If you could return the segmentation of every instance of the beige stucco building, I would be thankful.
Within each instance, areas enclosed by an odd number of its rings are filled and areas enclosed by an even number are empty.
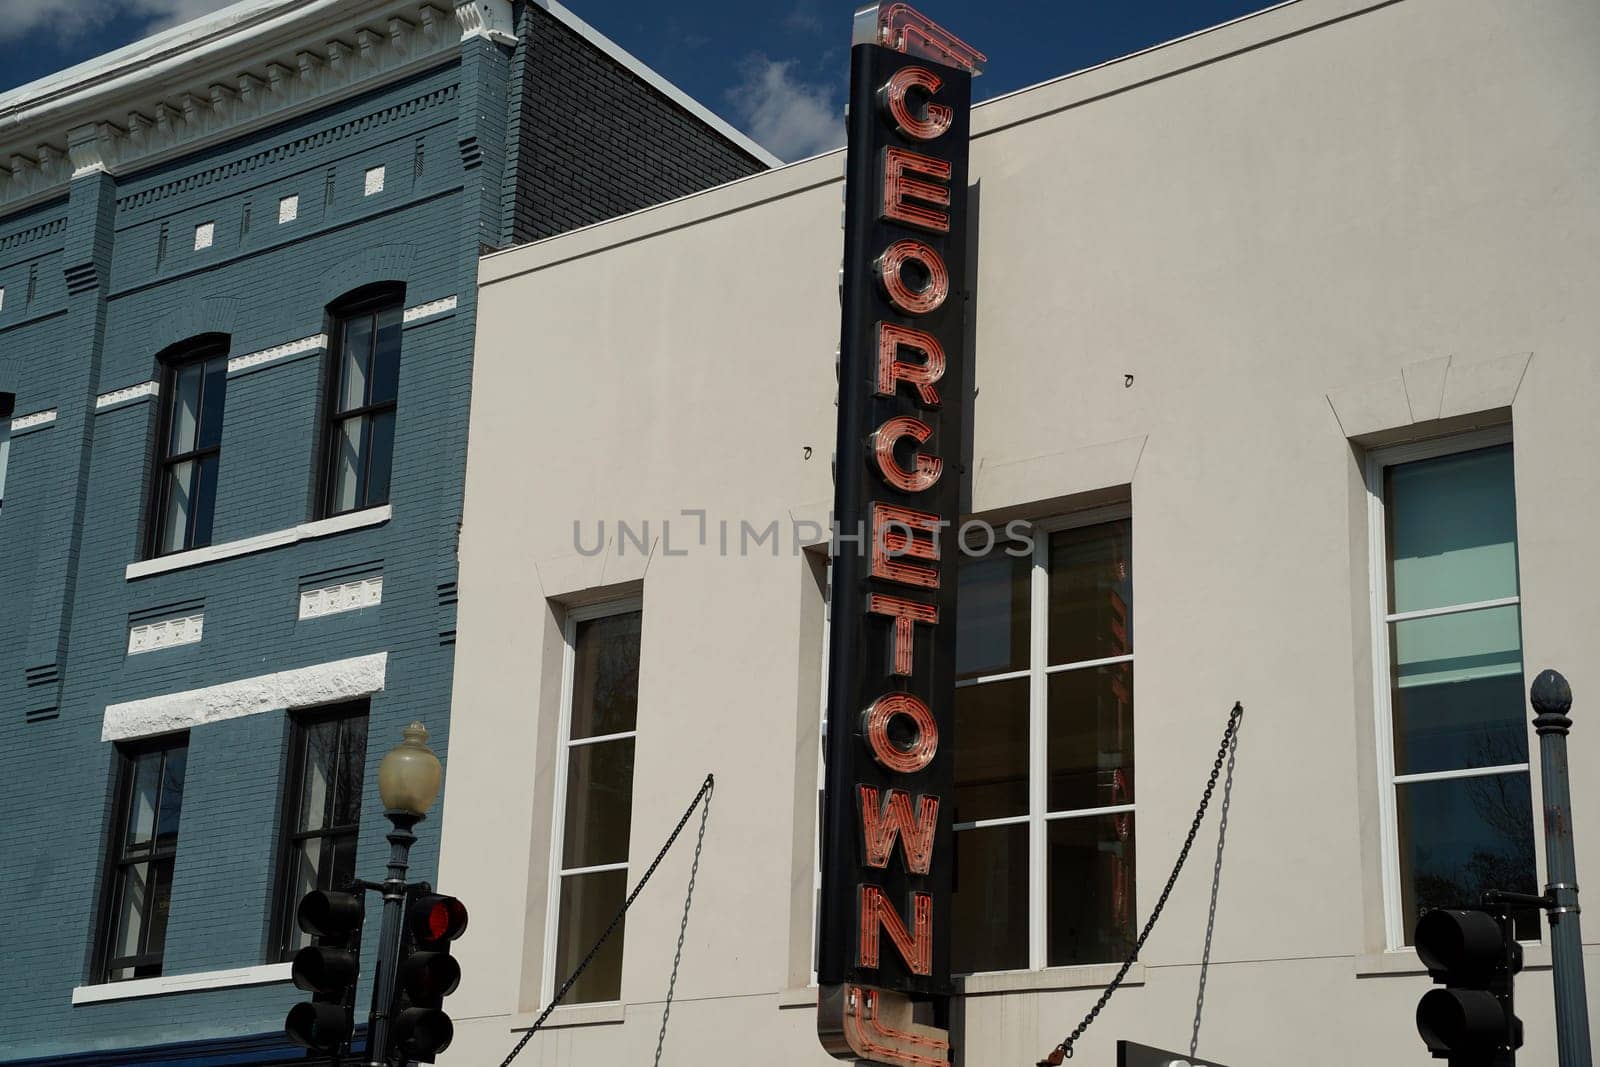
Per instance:
[[[986,616],[963,619],[965,707],[958,718],[957,872],[968,958],[1008,964],[964,978],[953,1025],[965,1065],[1031,1064],[1074,1026],[1115,969],[1109,953],[1157,897],[1190,821],[1229,706],[1244,703],[1199,1054],[1229,1064],[1424,1064],[1411,1013],[1428,982],[1404,940],[1421,903],[1509,870],[1544,883],[1537,753],[1524,699],[1536,671],[1558,666],[1577,692],[1571,750],[1581,883],[1600,868],[1600,575],[1592,540],[1600,515],[1600,301],[1600,10],[1587,0],[1299,0],[1177,42],[981,104],[972,112],[971,514],[1029,521],[1046,546],[996,583],[973,571]],[[641,874],[707,771],[717,779],[662,1063],[824,1065],[808,986],[824,611],[818,542],[831,502],[842,153],[834,153],[483,260],[460,581],[458,641],[440,882],[472,908],[449,1063],[497,1063],[559,982],[555,940],[603,928],[605,901]],[[655,1047],[693,852],[693,824],[628,915],[621,949],[518,1058],[529,1067],[647,1062]],[[1079,1062],[1108,1064],[1115,1038],[1186,1050],[1193,1020],[1216,840],[1216,807],[1139,965],[1079,1046]],[[1530,946],[1518,993],[1526,1065],[1554,1065],[1548,947]],[[1131,633],[1110,638],[1070,599],[1082,584],[1136,591],[1137,699]],[[1050,626],[1097,628],[1111,655],[1057,654]],[[1062,683],[1081,668],[1119,674],[1119,693]],[[1600,983],[1599,918],[1588,924],[1591,995]]]

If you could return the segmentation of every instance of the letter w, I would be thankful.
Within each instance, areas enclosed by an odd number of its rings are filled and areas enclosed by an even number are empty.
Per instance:
[[[912,874],[927,874],[930,869],[940,802],[937,796],[919,794],[915,800],[916,812],[914,817],[912,796],[903,790],[890,789],[880,802],[880,791],[871,785],[858,785],[866,865],[875,868],[887,868],[897,836],[901,843],[905,870]]]

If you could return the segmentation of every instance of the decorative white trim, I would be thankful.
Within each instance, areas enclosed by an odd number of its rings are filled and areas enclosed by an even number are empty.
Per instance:
[[[364,176],[364,196],[371,196],[382,192],[385,186],[386,166],[380,165],[366,170]]]
[[[159,392],[159,381],[152,380],[102,394],[97,397],[95,403],[96,411],[129,401],[157,396]]]
[[[207,221],[196,225],[194,233],[194,251],[201,251],[212,247],[214,240],[215,226],[214,222]]]
[[[465,41],[475,37],[481,37],[496,43],[514,45],[517,41],[510,3],[506,0],[473,0],[456,4],[455,15],[462,28],[461,40]]]
[[[392,519],[392,506],[382,505],[239,540],[227,542],[132,563],[126,567],[125,578],[131,580],[249,554],[360,528],[380,525]]]
[[[347,583],[302,591],[300,596],[298,618],[304,620],[357,610],[380,604],[382,599],[383,577],[379,575]]]
[[[228,362],[227,371],[231,374],[296,355],[326,349],[329,342],[327,335],[321,333],[251,353],[231,358]]]
[[[457,295],[452,295],[447,297],[421,304],[405,309],[403,313],[403,324],[410,324],[416,321],[455,310],[457,306]]]
[[[16,434],[34,428],[50,424],[56,420],[57,414],[57,409],[47,409],[11,419],[11,433]]]
[[[127,654],[130,656],[200,642],[203,635],[203,613],[189,616],[169,619],[137,625],[130,628]]]
[[[80,986],[73,989],[71,999],[72,1005],[78,1005],[203,990],[237,987],[291,981],[292,964],[286,962],[231,969],[210,971]]]
[[[3,310],[4,306],[5,293],[6,291],[4,287],[0,285],[0,310]]]
[[[198,689],[107,705],[103,717],[102,741],[113,742],[166,733],[266,712],[316,706],[380,692],[385,686],[387,651],[244,679]]]
[[[298,210],[299,198],[298,193],[280,197],[278,215],[278,224],[283,224],[297,220]]]

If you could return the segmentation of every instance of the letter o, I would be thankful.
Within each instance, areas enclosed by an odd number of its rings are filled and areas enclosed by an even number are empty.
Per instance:
[[[937,251],[923,242],[906,239],[895,242],[879,256],[874,265],[881,285],[892,304],[898,309],[908,314],[917,315],[930,313],[940,307],[948,297],[950,286],[947,268]],[[919,290],[908,286],[902,276],[902,270],[908,262],[920,263],[930,276],[927,285]]]
[[[938,746],[938,728],[933,716],[926,704],[912,694],[897,693],[882,696],[862,713],[862,732],[877,762],[888,770],[903,774],[916,773],[927,767],[934,757]],[[916,739],[909,748],[901,748],[892,741],[888,733],[889,722],[897,716],[904,716],[910,719],[917,729]]]

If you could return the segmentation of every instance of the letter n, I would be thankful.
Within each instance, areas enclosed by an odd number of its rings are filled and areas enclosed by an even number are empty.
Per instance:
[[[860,919],[857,966],[876,969],[880,966],[879,932],[885,932],[909,970],[916,975],[929,976],[932,972],[932,896],[924,892],[914,892],[911,896],[913,919],[910,931],[880,886],[866,884],[859,886]]]

